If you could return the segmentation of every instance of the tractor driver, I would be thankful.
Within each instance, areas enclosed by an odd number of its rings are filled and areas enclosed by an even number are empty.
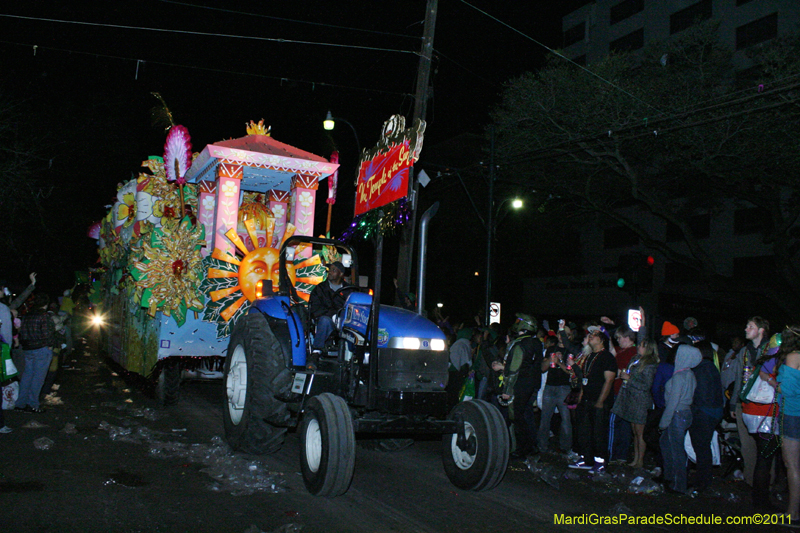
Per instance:
[[[316,331],[312,345],[312,351],[307,364],[308,370],[315,370],[318,361],[327,340],[336,328],[338,318],[337,313],[343,308],[345,301],[345,293],[342,289],[351,286],[344,280],[345,268],[340,261],[335,261],[327,265],[328,271],[327,279],[315,287],[310,294],[309,303],[309,312],[316,321]]]

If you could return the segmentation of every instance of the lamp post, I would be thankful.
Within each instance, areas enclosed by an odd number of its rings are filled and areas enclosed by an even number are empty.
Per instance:
[[[493,204],[493,179],[490,183],[490,201],[487,225],[487,258],[486,281],[485,312],[484,325],[488,327],[490,323],[490,309],[491,301],[493,262],[493,243],[496,237],[497,228],[500,223],[505,217],[499,218],[502,208],[509,202],[511,202],[511,208],[517,210],[522,208],[524,204],[520,198],[507,198],[501,202],[495,210]],[[507,210],[506,215],[511,212]]]
[[[325,119],[323,122],[323,126],[326,131],[330,131],[334,130],[336,122],[340,121],[348,125],[351,129],[354,135],[358,151],[359,159],[361,156],[361,148],[358,136],[356,131],[354,127],[351,123],[344,119],[337,117],[333,117],[331,111],[329,110]]]
[[[346,120],[339,118],[334,118],[330,110],[328,110],[327,115],[323,122],[323,128],[327,131],[332,131],[335,127],[337,121],[343,122],[350,127],[354,135],[358,151],[358,161],[356,164],[356,173],[358,173],[359,169],[361,154],[361,147],[357,133],[353,125]],[[326,234],[330,234],[331,219],[332,213],[332,205],[329,200],[328,207],[326,230]]]

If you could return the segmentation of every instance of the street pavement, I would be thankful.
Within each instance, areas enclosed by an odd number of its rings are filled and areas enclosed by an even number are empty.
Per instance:
[[[62,370],[58,389],[43,415],[6,410],[6,423],[15,431],[0,437],[0,514],[4,531],[15,532],[231,532],[240,533],[281,532],[481,532],[574,531],[587,527],[566,524],[563,517],[578,518],[593,513],[602,519],[614,516],[712,515],[750,515],[746,488],[742,482],[718,481],[714,492],[694,499],[659,493],[635,494],[628,491],[640,474],[624,467],[610,468],[608,475],[593,479],[585,472],[567,471],[564,459],[545,455],[540,463],[512,463],[501,486],[484,493],[463,492],[450,484],[442,469],[440,439],[419,440],[406,450],[390,454],[358,447],[355,476],[348,493],[335,499],[313,497],[305,490],[300,473],[298,437],[291,432],[282,450],[271,457],[233,453],[223,441],[222,413],[223,389],[221,381],[183,383],[179,404],[160,410],[150,392],[83,343],[73,370]],[[588,526],[594,531],[688,530],[678,526],[599,525]],[[719,526],[689,526],[690,531],[719,530]]]

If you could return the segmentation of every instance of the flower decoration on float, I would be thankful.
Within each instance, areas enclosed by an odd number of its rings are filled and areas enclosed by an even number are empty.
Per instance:
[[[203,273],[201,249],[205,244],[205,233],[203,225],[194,225],[188,215],[177,224],[154,229],[150,234],[148,242],[143,243],[141,252],[142,258],[132,262],[131,275],[136,285],[136,298],[152,317],[159,311],[175,320],[179,327],[186,321],[186,313],[190,310],[198,312],[203,310],[203,304],[199,297]]]
[[[195,225],[194,215],[197,211],[197,195],[195,186],[191,184],[186,184],[181,187],[183,193],[184,207],[183,214],[181,210],[180,192],[172,183],[168,182],[164,160],[159,156],[152,156],[147,160],[143,162],[142,166],[150,170],[151,174],[140,172],[140,179],[147,179],[149,189],[153,198],[152,207],[152,221],[156,227],[163,227],[169,225],[177,225],[183,216],[190,216]],[[197,157],[197,152],[192,157]]]

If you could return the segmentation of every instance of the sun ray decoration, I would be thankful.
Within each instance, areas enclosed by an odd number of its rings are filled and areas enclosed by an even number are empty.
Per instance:
[[[232,325],[245,314],[256,297],[256,285],[259,280],[272,280],[274,292],[279,290],[279,250],[287,238],[293,235],[296,229],[293,224],[289,224],[281,237],[273,235],[275,217],[268,217],[263,232],[258,229],[256,218],[245,218],[241,220],[248,238],[244,241],[235,229],[230,229],[224,234],[235,247],[235,255],[216,248],[202,261],[206,276],[199,288],[209,299],[202,319],[217,323],[217,336],[221,338],[230,334]],[[309,258],[300,258],[286,265],[289,276],[300,297],[307,302],[312,287],[323,280],[326,273],[320,257],[316,255]],[[266,246],[256,247],[262,241]]]
[[[189,217],[185,217],[176,225],[170,225],[154,229],[149,233],[150,240],[142,245],[141,260],[132,262],[131,275],[136,283],[136,295],[142,307],[147,308],[152,317],[160,310],[164,315],[172,317],[180,327],[186,321],[186,313],[190,310],[200,312],[203,308],[203,302],[199,299],[201,282],[203,274],[201,249],[205,244],[205,231],[203,225],[194,225]]]

